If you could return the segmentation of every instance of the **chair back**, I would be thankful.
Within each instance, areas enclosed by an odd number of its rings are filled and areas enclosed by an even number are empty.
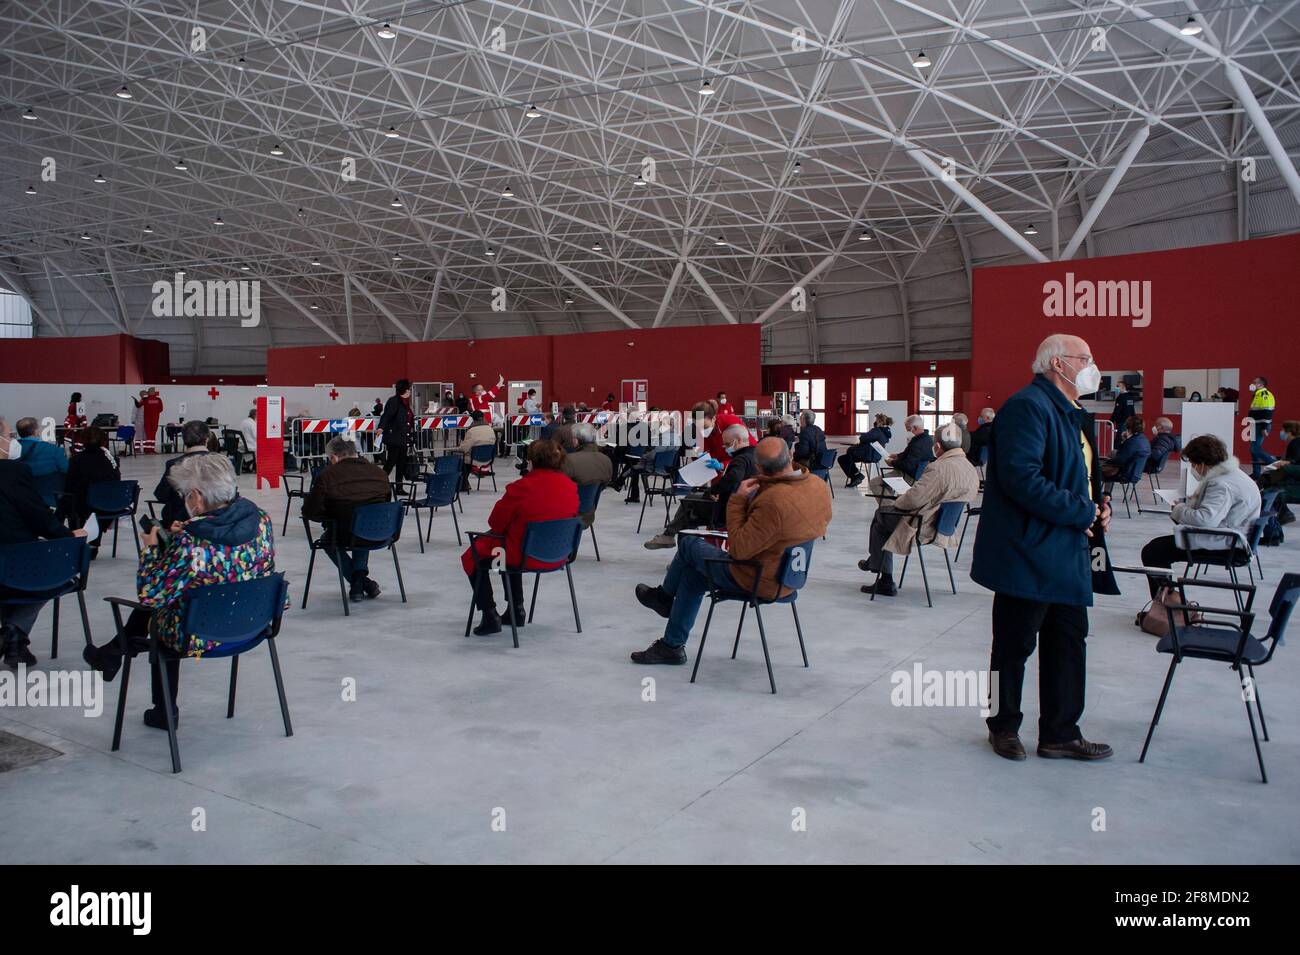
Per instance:
[[[1247,534],[1247,538],[1252,555],[1257,553],[1264,532],[1272,517],[1267,514],[1262,514],[1251,523]]]
[[[116,434],[117,440],[130,443],[134,440],[135,434],[135,427],[132,425],[123,425],[117,427]]]
[[[69,592],[79,576],[83,580],[88,572],[90,555],[85,538],[67,537],[0,546],[0,591],[4,589],[32,593],[48,593],[65,589]]]
[[[434,474],[441,474],[450,473],[459,474],[461,471],[461,460],[458,456],[450,455],[444,455],[434,459]]]
[[[495,460],[496,454],[496,450],[495,445],[486,445],[478,445],[470,449],[470,462],[480,464],[490,464]]]
[[[66,475],[61,472],[52,472],[52,473],[39,476],[34,479],[39,493],[47,506],[55,507],[60,496],[64,493],[66,482]]]
[[[923,460],[919,465],[916,472],[914,480],[919,481],[927,467],[929,462]]]
[[[400,531],[404,510],[401,502],[394,501],[358,505],[352,512],[350,533],[354,543],[359,541],[384,546],[396,539]]]
[[[1150,455],[1145,461],[1143,469],[1143,473],[1150,474],[1158,474],[1162,472],[1169,456],[1172,452],[1172,447],[1159,455]]]
[[[836,450],[832,448],[827,448],[821,454],[817,470],[822,471],[827,471],[834,466],[837,454]]]
[[[677,459],[678,449],[674,447],[656,451],[653,458],[652,469],[653,473],[666,477],[670,476]]]
[[[799,591],[806,583],[815,541],[811,540],[786,548],[777,569],[777,582],[780,587]]]
[[[1149,458],[1149,455],[1133,459],[1120,477],[1120,483],[1128,484],[1137,483],[1144,472],[1145,465]]]
[[[102,514],[125,514],[134,512],[138,501],[139,485],[137,481],[131,480],[94,482],[88,486],[86,497],[88,507],[94,512]]]
[[[523,565],[527,566],[528,562],[551,563],[571,561],[578,548],[582,527],[581,520],[573,518],[528,522],[522,544]]]
[[[288,586],[283,573],[272,574],[243,581],[192,588],[186,591],[180,632],[204,641],[223,645],[214,651],[209,651],[204,655],[221,655],[222,650],[233,650],[258,638],[277,633],[283,611]]]
[[[426,477],[426,495],[423,504],[433,507],[440,507],[449,506],[455,499],[460,484],[460,474],[458,470],[431,474]]]
[[[978,466],[982,467],[987,464],[989,452],[989,445],[986,443],[979,448],[978,461]]]
[[[1284,573],[1270,604],[1270,612],[1271,618],[1267,636],[1280,644],[1284,642],[1284,633],[1291,614],[1300,596],[1300,573]]]
[[[593,513],[597,508],[600,496],[603,490],[604,485],[598,482],[578,486],[579,514]]]
[[[243,452],[242,441],[242,433],[232,429],[222,429],[222,448],[225,453],[235,455],[239,454]]]
[[[946,501],[940,505],[935,524],[935,535],[953,536],[956,532],[961,518],[967,507],[967,503],[963,501]]]

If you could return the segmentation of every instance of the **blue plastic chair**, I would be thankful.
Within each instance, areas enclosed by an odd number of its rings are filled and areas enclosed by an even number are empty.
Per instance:
[[[830,488],[832,497],[834,497],[833,485],[831,481],[831,469],[835,464],[837,453],[835,449],[827,448],[820,456],[818,466],[810,469],[811,474],[824,480]]]
[[[1271,621],[1265,635],[1260,639],[1251,634],[1256,615],[1252,609],[1256,586],[1182,578],[1178,580],[1179,603],[1166,606],[1169,631],[1158,643],[1156,652],[1172,654],[1171,663],[1139,759],[1143,763],[1166,701],[1176,667],[1184,658],[1226,663],[1238,674],[1241,696],[1245,704],[1262,781],[1268,782],[1255,721],[1257,712],[1264,741],[1270,741],[1253,667],[1267,664],[1281,643],[1290,617],[1300,597],[1300,573],[1285,573],[1268,607]],[[1185,591],[1188,586],[1233,590],[1238,609],[1215,608],[1189,603]],[[1199,622],[1190,623],[1184,611],[1195,611],[1204,615]]]
[[[594,518],[604,487],[600,482],[578,486],[579,509],[579,515],[592,514],[593,524],[586,528],[591,537],[597,561],[600,562],[599,548],[594,529]]]
[[[959,543],[953,558],[954,563],[959,561],[966,534],[971,518],[981,516],[982,512],[982,505],[973,505],[967,504],[965,514],[965,519],[962,525],[961,535],[959,539]]]
[[[908,521],[914,523],[916,531],[910,552],[905,558],[898,582],[898,589],[902,587],[911,553],[916,553],[921,567],[928,607],[933,606],[924,559],[924,546],[934,541],[924,542],[920,539],[923,523],[922,516],[920,512],[906,516]],[[941,503],[936,518],[934,536],[951,536],[956,533],[959,522],[968,505],[963,501],[948,501]],[[957,593],[951,562],[948,555],[948,548],[942,546],[953,595]],[[874,590],[870,599],[874,600]]]
[[[58,471],[43,475],[34,478],[38,491],[44,502],[49,507],[54,508],[58,507],[64,495],[66,483],[66,474]]]
[[[134,519],[137,511],[140,488],[138,482],[132,480],[97,482],[90,484],[87,490],[87,505],[96,516],[103,532],[105,521],[111,521],[113,528],[113,538],[112,555],[115,559],[118,539],[118,523],[121,518],[128,517],[138,556],[141,550],[139,538]]]
[[[537,598],[540,575],[563,569],[566,574],[577,632],[582,633],[579,611],[570,567],[576,557],[583,528],[577,517],[528,523],[521,546],[522,560],[518,566],[511,566],[501,560],[499,567],[508,608],[516,605],[509,578],[510,573],[533,573],[534,583],[527,622],[532,623]],[[475,578],[465,633],[466,638],[470,635],[475,606],[473,593],[477,593],[478,578]],[[519,648],[518,631],[513,610],[507,609],[514,646]],[[493,535],[471,531],[468,535],[471,549],[475,546],[477,539]],[[530,569],[529,564],[533,562],[560,564],[552,568],[541,570]]]
[[[776,571],[776,581],[781,588],[791,588],[791,593],[773,600],[759,597],[762,569],[758,561],[710,558],[706,562],[730,566],[743,565],[752,567],[755,572],[755,581],[749,592],[742,594],[730,591],[720,591],[710,582],[710,604],[690,680],[695,682],[714,609],[720,601],[741,601],[742,607],[731,658],[735,660],[744,623],[746,610],[753,607],[758,623],[760,637],[772,694],[777,692],[760,606],[775,603],[788,604],[791,608],[804,666],[808,669],[809,663],[796,604],[798,593],[806,582],[815,541],[811,540],[786,548]]]
[[[463,466],[463,460],[460,455],[453,453],[448,453],[434,459],[434,474],[455,473],[458,477],[462,474]],[[460,485],[459,480],[457,484],[456,501],[462,515],[464,512],[460,494]]]
[[[392,556],[402,602],[407,602],[399,561],[394,545],[399,538],[404,512],[403,502],[389,501],[357,506],[352,513],[349,534],[352,542],[340,549],[351,551],[372,551],[388,549]],[[309,522],[303,518],[311,552],[303,596],[302,609],[306,609],[316,554],[320,550],[336,550],[335,534],[327,531],[313,541]],[[344,578],[342,569],[335,560],[345,617],[349,615],[348,583]]]
[[[1160,502],[1155,490],[1160,487],[1159,480],[1159,475],[1163,470],[1169,457],[1173,452],[1172,448],[1158,456],[1149,456],[1144,464],[1143,471],[1148,477],[1154,503],[1158,506]]]
[[[443,507],[450,508],[458,544],[462,541],[455,508],[461,475],[459,470],[453,471],[436,472],[425,477],[425,497],[421,499],[415,498],[401,502],[404,508],[414,510],[417,527],[417,538],[422,554],[425,549],[424,545],[432,529],[432,512],[430,516],[427,530],[422,532],[420,521],[420,510],[426,508],[433,510]]]
[[[664,526],[667,527],[671,511],[671,502],[674,497],[679,496],[673,484],[679,450],[676,446],[655,451],[650,468],[642,473],[642,507],[636,532],[640,533],[646,508],[653,496],[663,497],[665,504],[665,513]],[[690,489],[682,489],[684,493]]]
[[[1129,505],[1131,500],[1137,504],[1138,514],[1142,513],[1140,498],[1138,491],[1149,455],[1131,460],[1121,475],[1108,483],[1107,493],[1111,492],[1116,484],[1120,485],[1122,492],[1122,500],[1126,508],[1126,516],[1131,518],[1132,512]]]
[[[476,490],[480,489],[482,478],[486,476],[491,478],[494,491],[498,490],[495,478],[495,471],[493,466],[496,458],[496,445],[478,445],[470,449],[470,457],[471,473],[476,479]],[[485,465],[487,470],[481,470]]]
[[[125,449],[124,453],[129,456],[134,454],[134,449],[135,427],[132,425],[121,425],[117,427],[114,437],[114,441],[123,444]]]
[[[239,656],[266,642],[268,648],[286,737],[293,734],[281,670],[274,638],[278,635],[287,598],[288,584],[281,572],[244,581],[195,587],[185,592],[181,614],[181,633],[219,644],[196,657],[185,654],[178,659],[231,658],[226,718],[234,717]],[[111,605],[123,654],[123,668],[111,751],[119,750],[129,684],[131,663],[136,651],[125,634],[121,611],[123,607],[146,610],[142,604],[127,599],[110,597],[104,599]],[[151,625],[148,641],[149,664],[158,671],[166,699],[173,699],[165,659],[178,655],[159,644],[155,629]],[[165,707],[173,774],[181,771],[174,714],[170,705]]]
[[[59,634],[59,597],[73,593],[77,594],[86,644],[93,645],[84,596],[89,574],[90,554],[87,540],[83,537],[67,537],[0,546],[0,606],[15,606],[54,601],[51,658],[57,658]]]

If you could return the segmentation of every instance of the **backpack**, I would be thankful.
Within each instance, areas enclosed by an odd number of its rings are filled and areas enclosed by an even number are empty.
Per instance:
[[[1135,616],[1135,624],[1144,632],[1159,637],[1165,637],[1169,631],[1169,616],[1167,606],[1181,604],[1179,592],[1173,587],[1161,586],[1153,600]],[[1175,613],[1183,618],[1177,622],[1181,626],[1189,626],[1201,623],[1204,619],[1203,614],[1197,611],[1182,611]],[[1190,606],[1196,606],[1194,601]]]

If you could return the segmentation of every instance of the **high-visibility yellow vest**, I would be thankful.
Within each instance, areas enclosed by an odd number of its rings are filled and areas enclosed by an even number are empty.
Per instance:
[[[1250,408],[1251,412],[1260,412],[1257,417],[1263,419],[1271,418],[1276,404],[1274,396],[1268,388],[1260,387],[1253,394]]]

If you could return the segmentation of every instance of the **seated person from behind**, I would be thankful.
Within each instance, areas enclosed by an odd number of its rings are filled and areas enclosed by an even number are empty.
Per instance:
[[[132,611],[123,628],[137,649],[153,627],[164,653],[173,713],[178,718],[176,703],[180,655],[200,655],[212,646],[181,632],[182,601],[189,588],[251,580],[275,572],[271,517],[250,501],[238,495],[233,467],[222,455],[191,455],[173,464],[169,478],[184,501],[189,519],[164,541],[156,528],[141,537],[142,549],[137,577],[138,600],[148,609]],[[122,649],[116,637],[100,647],[86,647],[82,654],[88,664],[112,681],[122,663]],[[156,667],[150,667],[153,677],[153,708],[144,713],[144,723],[150,727],[166,729],[163,688]]]
[[[680,531],[690,527],[715,526],[725,523],[727,505],[731,496],[744,481],[758,474],[753,447],[749,443],[750,435],[745,425],[733,424],[724,431],[723,436],[729,459],[720,477],[716,477],[710,486],[691,493],[683,497],[675,515],[662,532],[642,544],[647,549],[670,548],[676,546],[676,537]],[[709,465],[716,471],[722,469],[722,464],[715,459]]]
[[[73,454],[69,462],[69,468],[65,486],[66,494],[65,504],[69,511],[69,520],[77,527],[84,526],[91,513],[88,498],[89,487],[93,484],[108,481],[117,481],[121,479],[120,471],[117,461],[108,449],[108,435],[97,427],[92,426],[81,431],[78,440],[82,450]],[[90,542],[92,560],[97,554],[104,527],[101,523],[99,536]]]
[[[1158,417],[1153,428],[1153,436],[1150,442],[1150,462],[1159,462],[1163,464],[1171,453],[1179,452],[1181,448],[1181,438],[1173,432],[1173,423],[1168,417]]]
[[[455,450],[462,458],[462,480],[460,490],[470,491],[469,478],[471,471],[471,452],[475,447],[496,445],[496,433],[491,424],[487,423],[483,412],[474,410],[471,414],[471,425]]]
[[[864,474],[858,470],[858,463],[866,464],[875,463],[881,460],[880,454],[872,447],[873,442],[885,448],[892,436],[893,419],[881,412],[874,416],[873,426],[869,431],[859,434],[857,444],[849,447],[837,460],[848,481],[848,487],[856,487],[866,479]]]
[[[1229,455],[1222,441],[1213,435],[1201,435],[1191,440],[1182,451],[1182,460],[1188,463],[1200,483],[1187,501],[1173,504],[1170,517],[1177,526],[1194,529],[1189,535],[1177,529],[1174,534],[1154,538],[1145,545],[1141,553],[1143,566],[1167,568],[1188,559],[1186,548],[1191,548],[1191,560],[1195,564],[1198,552],[1216,557],[1233,545],[1224,535],[1199,535],[1193,532],[1196,527],[1237,531],[1248,540],[1251,525],[1261,512],[1261,497],[1259,489],[1247,473],[1241,469],[1237,459]],[[1161,585],[1172,586],[1172,577],[1149,576],[1148,581],[1153,598]],[[1249,557],[1248,545],[1244,554]]]
[[[938,429],[935,445],[936,458],[906,493],[879,506],[873,516],[869,536],[869,558],[859,561],[859,569],[880,574],[877,583],[862,586],[862,592],[886,596],[896,595],[896,589],[892,574],[893,554],[905,556],[910,553],[917,534],[916,514],[921,516],[920,542],[950,548],[957,543],[955,536],[941,537],[934,532],[941,504],[950,501],[974,502],[980,484],[978,474],[962,449],[962,429],[954,422],[949,422]]]
[[[257,409],[254,407],[249,410],[247,417],[241,423],[240,429],[246,449],[252,453],[256,453],[257,443]]]
[[[796,443],[793,450],[793,457],[795,464],[811,469],[819,467],[822,455],[827,449],[824,432],[816,423],[816,413],[810,410],[801,411],[798,418],[800,426]]]
[[[726,525],[729,551],[724,551],[698,536],[683,536],[661,586],[636,585],[636,600],[668,620],[663,637],[644,650],[632,652],[631,659],[638,664],[685,664],[685,647],[703,599],[712,586],[736,596],[748,595],[755,583],[755,568],[734,561],[756,561],[759,565],[758,597],[768,601],[788,595],[775,581],[786,548],[822,537],[831,519],[830,487],[803,468],[794,468],[789,447],[778,438],[767,437],[754,448],[759,475],[743,482],[728,500]],[[709,563],[714,558],[727,563]]]
[[[183,497],[170,480],[170,472],[175,465],[194,456],[208,454],[208,444],[211,431],[208,425],[200,419],[191,419],[182,426],[181,434],[185,452],[180,456],[167,461],[161,478],[154,491],[154,499],[163,504],[159,518],[163,527],[170,529],[174,523],[185,521],[189,516],[185,508]]]
[[[981,410],[977,420],[977,428],[969,433],[970,442],[967,454],[968,459],[972,464],[977,466],[982,464],[992,431],[992,423],[995,417],[995,410],[989,406]]]
[[[577,486],[562,470],[566,454],[555,441],[537,440],[527,446],[528,473],[507,485],[503,495],[494,506],[488,520],[489,535],[477,538],[462,556],[462,565],[474,590],[476,605],[481,612],[480,625],[472,632],[481,636],[501,633],[502,624],[493,593],[493,550],[504,546],[506,566],[519,567],[523,559],[523,542],[528,523],[576,517],[578,512]],[[524,602],[522,572],[509,572],[510,598],[508,612],[513,613],[516,627],[524,626],[526,614]],[[554,565],[530,565],[524,569],[551,569]]]
[[[868,486],[871,494],[878,497],[884,494],[892,494],[882,477],[901,477],[909,484],[914,484],[917,479],[917,471],[934,460],[933,440],[924,426],[924,421],[920,415],[910,415],[904,421],[904,429],[910,435],[907,447],[901,452],[886,456],[885,463],[889,469],[885,475],[872,478]]]
[[[21,449],[21,460],[28,466],[33,476],[38,478],[57,473],[67,474],[68,468],[68,458],[63,449],[53,442],[42,440],[39,435],[39,421],[33,417],[24,417],[17,420],[15,427],[18,444]]]
[[[1102,467],[1102,477],[1104,481],[1124,480],[1137,461],[1144,461],[1151,456],[1151,445],[1144,432],[1144,423],[1142,417],[1133,415],[1127,418],[1116,447],[1109,458],[1104,461]]]
[[[325,552],[340,569],[350,585],[349,598],[358,602],[362,597],[375,598],[381,593],[378,583],[368,577],[369,550],[349,550],[351,542],[350,527],[354,509],[365,504],[386,502],[392,499],[392,489],[383,469],[359,456],[354,442],[340,435],[330,439],[325,448],[328,464],[315,479],[303,503],[302,515],[305,520],[320,522],[325,525],[324,532],[329,543],[324,548]]]
[[[592,424],[576,424],[567,432],[571,443],[565,448],[566,453],[561,470],[579,487],[593,484],[608,485],[613,477],[613,463],[597,444],[598,432]],[[594,521],[594,511],[581,515],[584,527],[590,527]]]

